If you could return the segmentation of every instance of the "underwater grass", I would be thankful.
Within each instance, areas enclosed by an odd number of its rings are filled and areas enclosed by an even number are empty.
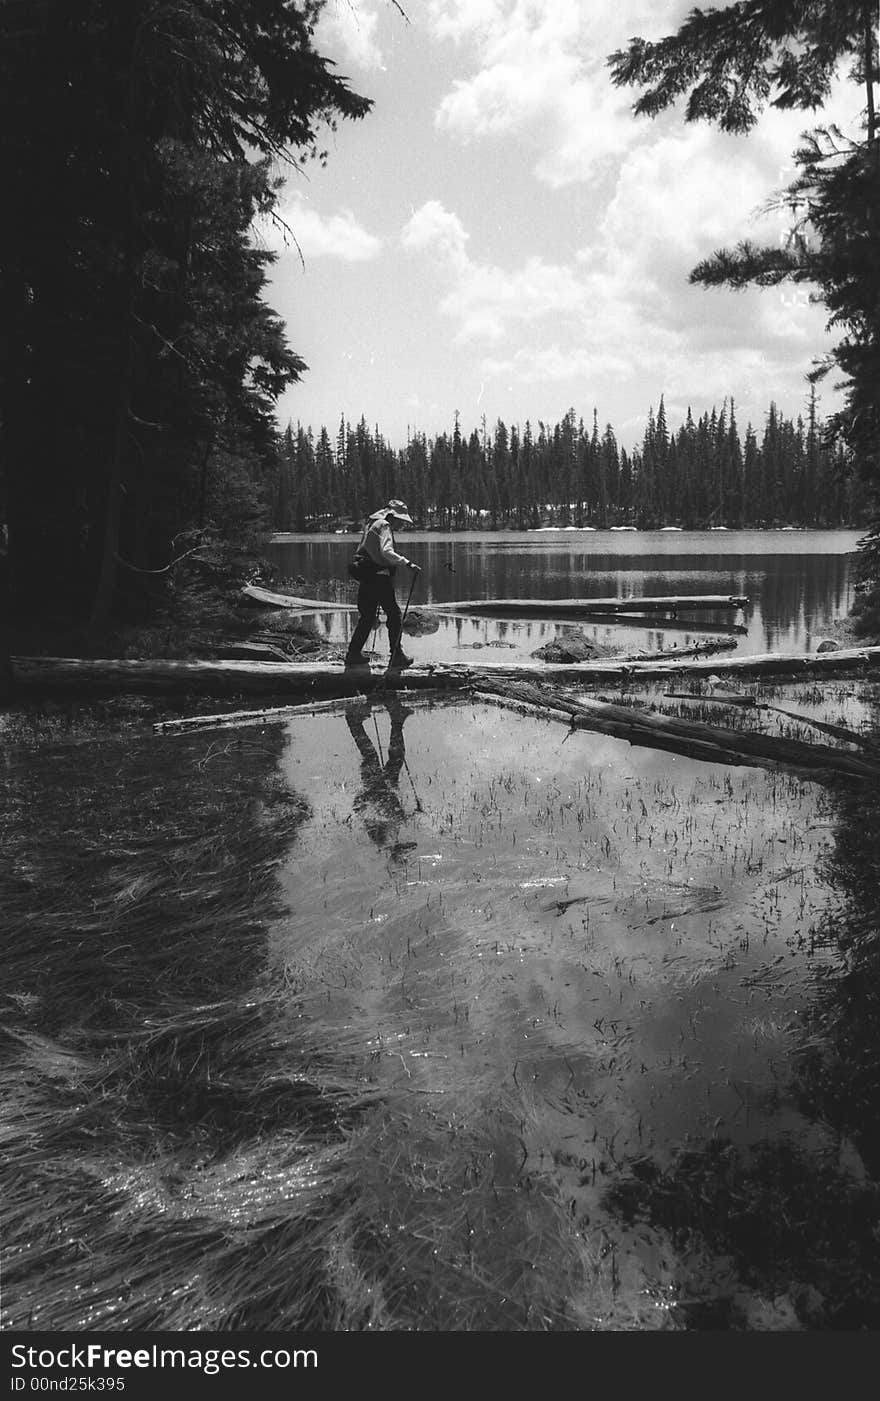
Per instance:
[[[356,872],[329,891],[314,884],[351,846],[338,777],[355,773],[355,755],[338,716],[243,732],[8,751],[0,812],[0,893],[6,932],[0,1051],[5,1327],[17,1329],[218,1330],[585,1330],[874,1326],[878,1264],[872,1243],[879,1092],[875,983],[877,890],[876,799],[847,791],[807,795],[800,779],[702,767],[685,783],[680,769],[580,767],[566,778],[550,753],[545,773],[519,757],[501,767],[467,752],[463,774],[431,755],[421,711],[410,748],[413,819],[431,838],[378,879],[382,904]],[[703,1025],[722,1005],[710,985],[729,976],[732,995],[750,1001],[743,1034],[771,1050],[788,1046],[790,1081],[757,1086],[772,1131],[765,1148],[725,1140],[710,1115],[737,1110],[736,1087],[707,1081],[706,1117],[690,1119],[695,1140],[673,1158],[649,1086],[675,1110],[704,1054]],[[841,1164],[776,1134],[775,1104],[788,1098],[842,1150]],[[819,921],[811,897],[812,826],[826,828],[836,827],[828,874],[839,894]],[[653,999],[667,987],[678,1019],[642,1070]],[[785,987],[794,979],[805,994],[813,948],[817,987],[800,1028],[780,1024]],[[506,1067],[495,1049],[526,1009],[535,1015]],[[527,837],[532,846],[521,887],[496,873]],[[727,890],[753,882],[754,904],[724,925]],[[536,997],[527,1003],[490,1000],[524,978]],[[338,759],[314,744],[334,723],[340,733]],[[318,751],[331,802],[309,781]],[[619,949],[602,935],[614,912],[622,919]],[[444,724],[462,745],[461,716],[444,707]],[[596,993],[595,1022],[572,1034]],[[782,909],[797,917],[798,929],[783,930]],[[769,824],[778,847],[754,839]]]
[[[554,1329],[575,1326],[573,1302],[584,1271],[581,1251],[553,1194],[509,1171],[503,1184],[490,1164],[513,1130],[488,1113],[483,1128],[451,1133],[449,1125],[382,1092],[364,1071],[359,1046],[326,1036],[295,990],[267,974],[267,927],[280,911],[277,863],[294,848],[309,805],[275,775],[283,732],[267,730],[256,741],[190,737],[162,746],[138,741],[10,754],[0,812],[0,894],[6,927],[0,1056],[4,1266],[3,1328],[31,1330],[216,1330],[462,1328]]]

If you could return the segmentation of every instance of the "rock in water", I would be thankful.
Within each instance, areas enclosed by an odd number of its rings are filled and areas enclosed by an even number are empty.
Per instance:
[[[840,644],[835,640],[826,638],[820,641],[816,649],[816,653],[826,653],[840,650]]]
[[[439,614],[426,609],[411,609],[407,613],[403,629],[406,634],[416,636],[427,635],[438,631],[440,624]]]
[[[583,632],[574,630],[563,633],[531,654],[534,658],[548,662],[559,663],[569,663],[593,660],[598,656],[603,655],[603,651],[586,637]]]

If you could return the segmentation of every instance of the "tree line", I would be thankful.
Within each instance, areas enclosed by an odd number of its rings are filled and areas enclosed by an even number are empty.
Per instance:
[[[690,410],[676,432],[668,428],[664,400],[650,410],[641,445],[629,451],[621,446],[610,423],[601,431],[595,409],[589,429],[572,407],[557,425],[506,426],[499,418],[490,432],[485,421],[467,433],[456,413],[452,429],[431,438],[412,432],[404,449],[394,449],[362,419],[354,427],[343,417],[332,440],[328,430],[289,424],[282,436],[269,522],[278,531],[303,531],[355,528],[365,515],[392,497],[405,498],[417,523],[428,529],[532,529],[544,525],[609,527],[630,524],[642,530],[677,524],[685,528],[802,526],[811,527],[862,526],[869,520],[850,457],[841,442],[829,443],[812,391],[805,417],[789,420],[771,402],[760,437],[751,424],[740,434],[733,399],[695,419]]]

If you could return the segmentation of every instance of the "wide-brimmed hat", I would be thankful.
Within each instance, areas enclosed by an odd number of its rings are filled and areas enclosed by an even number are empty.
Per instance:
[[[402,501],[398,499],[390,500],[385,508],[385,516],[391,516],[409,525],[413,524],[407,505]]]

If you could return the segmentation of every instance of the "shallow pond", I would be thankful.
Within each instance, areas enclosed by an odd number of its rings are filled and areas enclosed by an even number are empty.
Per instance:
[[[2,1054],[7,1190],[4,1326],[17,1328],[557,1330],[872,1327],[880,1325],[878,1014],[874,995],[880,804],[858,784],[816,782],[772,767],[709,764],[546,722],[489,703],[387,697],[227,730],[7,751],[0,822],[6,838],[0,872],[8,924]],[[859,728],[877,724],[877,683],[841,680],[818,689],[764,689],[781,704]]]
[[[282,771],[314,811],[281,875],[290,910],[271,930],[273,957],[281,976],[302,991],[327,1034],[357,1056],[393,1103],[427,1104],[448,1135],[496,1122],[488,1154],[548,1184],[567,1206],[595,1275],[578,1304],[595,1327],[662,1327],[669,1311],[734,1297],[744,1326],[790,1326],[794,1307],[749,1288],[727,1261],[681,1259],[664,1231],[627,1228],[609,1204],[609,1192],[647,1161],[653,1174],[669,1171],[685,1149],[720,1145],[741,1152],[793,1140],[815,1161],[860,1173],[858,1153],[799,1106],[791,1081],[819,968],[834,956],[814,939],[817,924],[838,896],[822,872],[834,828],[834,806],[823,787],[767,769],[723,767],[631,747],[621,740],[562,729],[488,705],[408,709],[392,701],[289,722]],[[488,1227],[481,1245],[484,1269],[498,1269]],[[438,1153],[436,1210],[442,1215],[441,1164],[452,1143]],[[412,1145],[398,1140],[396,1155],[412,1153]]]

